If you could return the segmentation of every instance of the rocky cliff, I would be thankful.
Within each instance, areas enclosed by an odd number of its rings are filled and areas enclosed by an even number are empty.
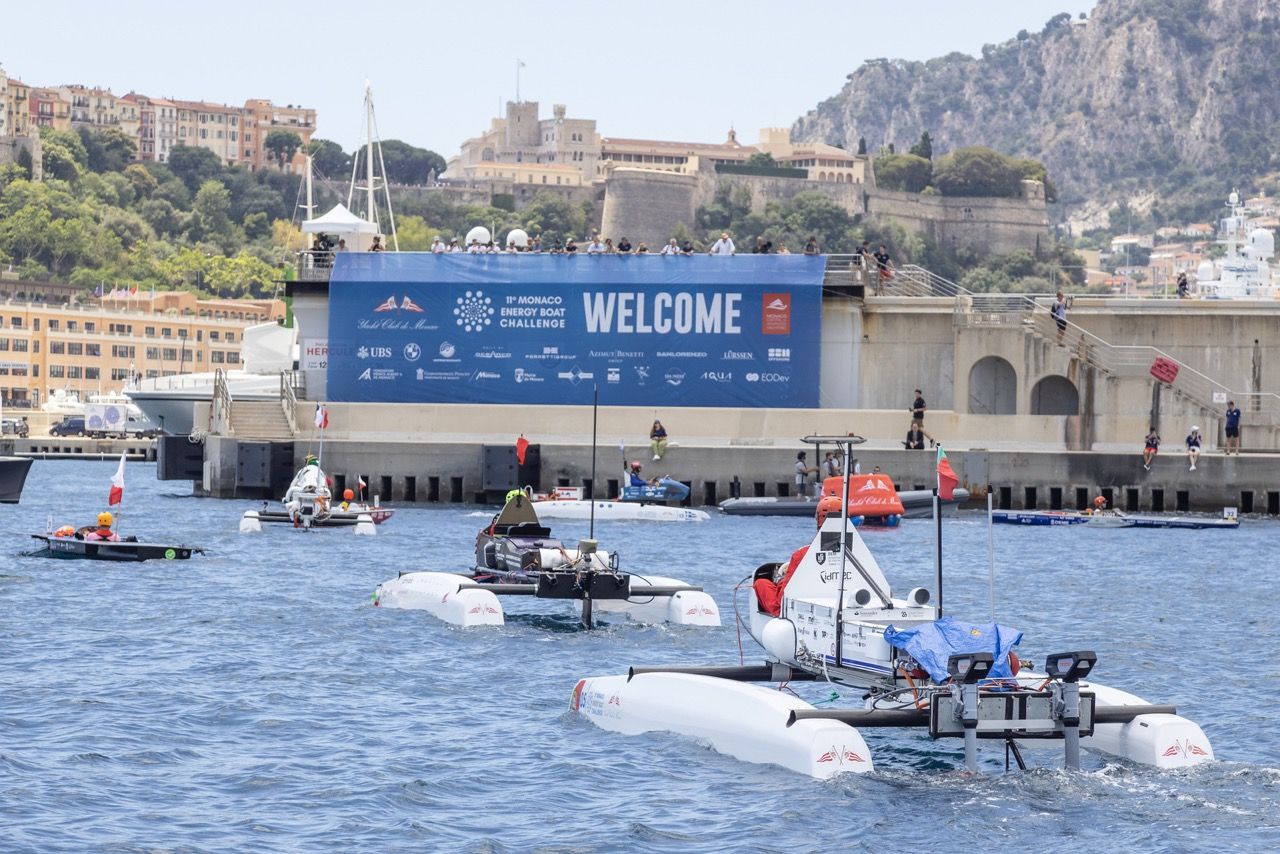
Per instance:
[[[980,59],[957,53],[924,62],[871,60],[851,74],[843,90],[794,123],[793,139],[824,141],[854,150],[862,137],[872,152],[892,142],[903,152],[928,130],[935,155],[966,145],[986,145],[1003,152],[1042,160],[1057,186],[1064,210],[1100,209],[1120,200],[1153,206],[1156,219],[1202,215],[1218,208],[1232,186],[1254,191],[1280,163],[1280,50],[1280,0],[1101,0],[1086,21],[1059,14],[1037,34],[1024,31],[1003,44],[985,46]]]

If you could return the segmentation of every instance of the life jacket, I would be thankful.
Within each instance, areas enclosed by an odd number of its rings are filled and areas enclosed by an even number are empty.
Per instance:
[[[109,528],[99,527],[86,536],[86,539],[113,541],[118,540],[117,535]]]

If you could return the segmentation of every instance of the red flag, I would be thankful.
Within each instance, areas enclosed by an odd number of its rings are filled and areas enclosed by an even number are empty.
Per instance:
[[[939,445],[937,451],[937,476],[939,495],[943,500],[949,500],[953,498],[955,488],[958,486],[959,480],[951,466],[943,448]]]
[[[327,409],[321,404],[317,402],[314,421],[316,428],[324,430],[328,425],[328,414]]]
[[[518,464],[523,465],[525,462],[527,449],[530,444],[523,436],[520,436],[515,443],[516,453]]]
[[[362,477],[358,477],[358,488],[362,490],[366,488],[367,484]]]
[[[113,506],[122,502],[124,483],[124,475],[126,458],[125,453],[122,453],[117,470],[111,479],[111,487],[109,493],[109,506]]]

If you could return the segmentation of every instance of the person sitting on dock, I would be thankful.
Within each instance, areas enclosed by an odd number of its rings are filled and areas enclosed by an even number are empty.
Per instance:
[[[1162,438],[1157,433],[1156,429],[1153,425],[1149,431],[1145,440],[1145,444],[1143,454],[1144,468],[1149,471],[1153,461],[1158,452],[1158,448]]]
[[[97,527],[85,535],[84,540],[105,541],[110,541],[114,542],[120,540],[119,536],[111,530],[114,520],[110,512],[104,511],[98,514],[97,521]]]
[[[654,461],[661,460],[666,451],[668,444],[668,434],[660,420],[655,419],[649,435],[650,441],[650,448],[652,452]]]
[[[1198,458],[1200,454],[1202,438],[1198,426],[1192,425],[1190,434],[1185,439],[1189,464],[1189,471],[1196,471]]]

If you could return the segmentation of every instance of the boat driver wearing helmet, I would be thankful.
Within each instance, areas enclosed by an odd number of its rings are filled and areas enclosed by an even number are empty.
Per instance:
[[[624,475],[628,477],[628,485],[641,487],[648,486],[649,482],[644,479],[640,473],[642,468],[641,462],[639,460],[631,462],[629,470],[624,472]]]
[[[114,520],[110,512],[105,511],[98,514],[97,521],[97,527],[85,535],[84,540],[107,541],[115,542],[120,540],[119,536],[111,530]]]

